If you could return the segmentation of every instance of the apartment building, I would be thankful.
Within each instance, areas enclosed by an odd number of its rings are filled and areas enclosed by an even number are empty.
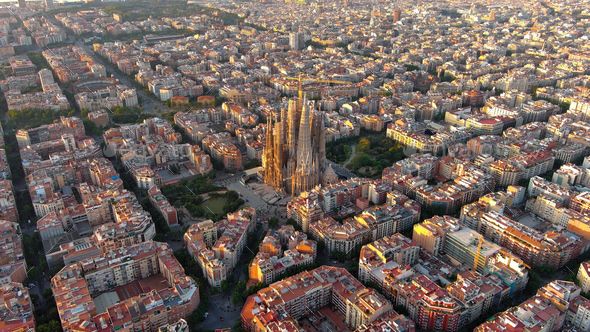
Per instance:
[[[292,277],[274,283],[248,298],[242,310],[241,317],[242,326],[247,331],[257,331],[264,330],[266,325],[290,317],[295,320],[331,304],[344,316],[344,323],[351,329],[370,324],[382,316],[392,311],[392,306],[385,298],[374,290],[365,287],[344,269],[327,266],[323,266],[313,270],[300,273]]]
[[[357,199],[361,197],[368,198],[368,195],[370,182],[359,179],[349,179],[325,186],[321,187],[319,190],[313,191],[318,193],[317,199],[321,202],[323,211],[327,213],[332,212],[334,208],[345,206],[354,205]]]
[[[107,253],[114,250],[128,246],[138,244],[153,239],[155,235],[155,226],[151,218],[148,213],[144,211],[134,195],[109,195],[106,192],[104,199],[108,202],[112,197],[113,201],[110,206],[112,213],[111,221],[103,224],[94,229],[93,239],[103,253]]]
[[[309,231],[312,237],[317,241],[323,241],[327,252],[338,252],[349,256],[353,250],[360,249],[361,245],[365,243],[365,241],[371,238],[370,233],[370,228],[360,223],[356,222],[354,218],[349,218],[340,223],[328,216],[309,225]]]
[[[462,303],[455,298],[445,289],[439,286],[423,275],[419,275],[409,280],[398,282],[395,286],[397,293],[395,304],[405,307],[409,314],[409,317],[416,322],[417,326],[424,330],[451,331],[458,331],[461,327],[462,315],[467,315],[467,311]]]
[[[563,165],[553,174],[552,181],[557,184],[568,189],[571,187],[580,186],[587,186],[590,179],[590,169],[583,167],[579,167],[573,164],[568,163]],[[555,149],[552,151],[555,152]]]
[[[444,253],[454,260],[467,266],[472,267],[482,274],[488,264],[490,264],[497,252],[503,249],[493,243],[485,242],[480,245],[481,235],[475,231],[469,228],[460,228],[451,230],[446,234],[443,246]]]
[[[52,23],[45,17],[41,16],[36,18],[30,18],[26,20],[23,20],[23,23],[29,32],[31,32],[32,36],[35,40],[35,43],[41,48],[45,48],[49,44],[57,43],[66,40],[67,36],[65,31]]]
[[[17,142],[20,149],[27,146],[33,144],[60,139],[64,134],[72,134],[75,139],[86,135],[82,120],[77,117],[60,117],[60,119],[55,121],[53,124],[45,125],[30,129],[19,129],[16,134]]]
[[[390,278],[398,280],[409,277],[414,274],[409,267],[417,263],[420,250],[419,244],[415,241],[407,238],[401,234],[397,233],[391,236],[384,237],[362,247],[359,262],[359,280],[365,283],[372,282],[379,286],[385,295],[389,294],[388,290],[384,287]]]
[[[162,179],[158,172],[154,171],[148,166],[142,166],[140,167],[135,167],[131,169],[131,173],[136,183],[137,187],[143,189],[148,190],[154,186],[158,188],[162,186]]]
[[[459,219],[446,215],[444,216],[435,216],[432,218],[424,220],[424,222],[414,225],[412,239],[418,243],[423,248],[432,254],[437,255],[444,253],[444,245],[447,234],[451,231],[460,229],[461,225]]]
[[[499,251],[489,263],[484,270],[484,275],[488,276],[493,275],[499,278],[508,289],[507,297],[511,297],[515,294],[524,290],[528,281],[528,271],[522,260],[513,255]],[[504,294],[502,298],[504,300]]]
[[[106,71],[105,67],[93,61],[91,56],[89,56],[83,48],[75,45],[66,46],[43,51],[42,54],[58,78],[60,82],[64,83],[91,78],[100,77],[106,77]]]
[[[242,170],[242,155],[240,151],[231,141],[229,133],[224,132],[217,134],[206,136],[202,141],[203,149],[211,154],[212,158],[222,162],[225,169]]]
[[[494,317],[486,322],[478,326],[474,331],[481,332],[510,330],[523,329],[521,330],[552,331],[561,330],[565,328],[564,324],[573,325],[577,328],[587,329],[588,328],[580,323],[587,322],[588,318],[583,315],[587,313],[587,307],[590,302],[580,297],[580,288],[571,282],[557,280],[550,283],[546,286],[538,290],[537,294],[519,305],[511,308]]]
[[[287,217],[296,220],[297,224],[301,226],[304,232],[308,232],[311,223],[315,222],[323,218],[325,214],[320,205],[318,195],[312,191],[313,192],[304,192],[299,196],[292,199],[287,205]]]
[[[419,176],[427,180],[429,180],[438,174],[440,162],[439,158],[431,155],[432,154],[424,154],[416,153],[405,159],[395,162],[392,166],[388,168],[388,172],[391,171],[396,171],[400,172],[405,175],[409,174],[415,177]]]
[[[184,240],[188,250],[191,255],[199,264],[210,285],[217,288],[221,287],[221,282],[226,279],[238,262],[246,244],[247,240],[247,234],[254,226],[256,218],[256,210],[251,207],[247,207],[237,212],[228,214],[225,220],[220,221],[214,225],[208,221],[206,221],[190,228],[184,235]],[[212,246],[207,244],[213,242]]]
[[[590,289],[590,262],[582,262],[578,270],[576,278],[580,286],[582,291],[587,293]]]
[[[250,280],[255,280],[266,284],[270,284],[279,279],[286,273],[290,271],[294,271],[298,266],[310,265],[314,262],[317,255],[317,245],[316,241],[304,239],[292,249],[287,249],[283,254],[281,243],[277,233],[276,236],[267,234],[260,246],[260,248],[256,256],[249,266],[249,274]]]
[[[532,198],[527,201],[525,210],[531,212],[536,215],[564,228],[569,228],[570,220],[575,218],[579,215],[576,211],[563,207],[561,203],[555,199],[542,194],[536,198]]]
[[[463,326],[473,322],[483,314],[487,313],[493,306],[499,305],[501,301],[505,299],[507,293],[508,287],[501,283],[499,279],[494,276],[484,276],[476,272],[470,271],[465,271],[457,275],[457,281],[447,286],[446,290],[464,306],[466,313],[462,315],[460,325]]]
[[[399,204],[393,201],[389,204],[383,204],[365,208],[362,212],[354,217],[355,221],[365,227],[369,228],[373,239],[376,239],[391,235],[411,228],[419,219],[420,211],[420,205],[416,202],[406,198],[402,199],[403,203]]]
[[[100,89],[85,89],[86,87],[94,85],[105,85],[104,79],[90,78],[76,83],[73,88],[80,91],[74,97],[76,103],[80,109],[87,109],[91,111],[96,111],[102,109],[114,109],[118,107],[129,107],[129,108],[138,106],[138,99],[136,90],[121,84],[112,84]]]
[[[571,200],[569,204],[570,209],[571,209],[582,214],[587,214],[590,210],[590,193],[588,192],[582,192],[571,198]]]
[[[528,187],[528,193],[529,197],[535,197],[541,195],[543,195],[558,202],[564,206],[570,206],[570,200],[575,196],[574,192],[555,183],[546,180],[540,177],[536,176],[530,179]]]
[[[66,331],[98,326],[103,330],[118,330],[124,327],[137,331],[144,331],[174,323],[182,318],[186,318],[199,306],[199,290],[196,282],[184,274],[184,270],[174,256],[171,248],[166,243],[147,242],[113,251],[68,265],[52,278],[51,284],[62,326]],[[143,288],[140,281],[137,285],[139,295],[122,298],[111,289],[118,286],[123,286],[154,275],[160,275],[165,283],[157,289]],[[109,296],[119,298],[114,302],[106,302],[106,308],[97,308],[94,299],[109,291]]]
[[[18,223],[5,220],[0,220],[0,285],[4,285],[12,283],[23,283],[27,277],[28,268],[25,259],[21,240],[22,236],[19,224]]]
[[[13,186],[12,181],[8,180],[0,180],[0,211],[2,214],[2,218],[8,221],[13,222],[19,222],[19,214],[17,209]]]
[[[384,315],[376,320],[369,324],[363,325],[358,328],[357,331],[362,332],[382,331],[401,332],[406,331],[411,332],[415,332],[415,322],[403,315],[400,315],[394,311],[389,314]]]
[[[35,331],[36,324],[34,314],[35,310],[29,292],[28,288],[24,287],[21,283],[15,282],[11,282],[9,283],[0,283],[0,306],[3,310],[0,310],[0,330],[4,331],[25,332]]]
[[[162,216],[168,225],[173,225],[178,223],[178,217],[176,209],[172,206],[166,198],[161,192],[158,187],[154,185],[148,190],[148,194],[150,202]]]
[[[47,261],[50,268],[52,268],[61,264],[67,265],[101,255],[101,251],[100,250],[91,237],[85,237],[78,239],[59,246],[59,251],[47,255]]]
[[[423,153],[438,153],[444,150],[444,147],[453,142],[452,137],[445,137],[446,135],[437,134],[433,136],[428,136],[420,133],[419,131],[405,123],[401,123],[398,119],[395,123],[388,124],[387,129],[387,137],[391,138],[396,141],[410,148],[413,148]]]
[[[189,252],[193,256],[195,252],[191,250],[191,244],[200,241],[204,243],[207,248],[211,248],[217,240],[218,236],[217,226],[215,224],[212,220],[207,220],[198,223],[192,224],[188,229],[184,235],[184,242]]]
[[[482,224],[480,228],[480,233],[487,239],[510,251],[529,265],[534,266],[550,266],[559,268],[582,253],[588,250],[588,240],[583,237],[566,230],[560,231],[549,231],[542,233],[510,219],[493,211],[481,215],[480,220]]]
[[[27,75],[25,76],[11,76],[5,79],[0,81],[0,89],[4,92],[11,90],[21,90],[32,87],[36,87],[38,84],[38,75]]]
[[[23,76],[32,75],[36,74],[36,67],[27,56],[14,56],[9,58],[9,64],[12,70],[12,74],[15,76]]]
[[[8,110],[15,111],[19,111],[27,109],[35,109],[57,111],[61,111],[69,109],[70,105],[66,97],[56,83],[47,87],[44,91],[38,92],[23,93],[19,90],[10,90],[4,93],[8,106]]]
[[[170,323],[165,326],[161,326],[158,331],[159,332],[189,332],[189,326],[185,319],[181,319],[176,322]]]
[[[518,155],[507,160],[500,159],[495,161],[490,164],[491,173],[494,177],[497,184],[503,186],[516,185],[520,179],[528,179],[546,172],[552,169],[555,158],[549,151],[545,150],[526,155]]]

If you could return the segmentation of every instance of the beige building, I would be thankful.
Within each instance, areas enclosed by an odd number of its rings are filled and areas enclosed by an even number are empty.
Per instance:
[[[590,262],[584,262],[580,264],[580,265],[577,276],[578,283],[580,286],[583,292],[589,292],[590,290]]]
[[[444,215],[446,216],[436,216],[414,226],[412,239],[429,252],[436,255],[443,253],[443,249],[445,238],[448,232],[459,227],[459,219]]]
[[[391,303],[373,289],[366,288],[345,269],[327,266],[323,266],[311,271],[305,271],[294,276],[272,284],[247,299],[241,314],[242,325],[246,331],[266,331],[266,325],[279,319],[278,312],[285,313],[281,320],[285,319],[289,316],[295,320],[299,319],[320,309],[331,304],[344,318],[344,323],[355,329],[373,322],[393,310]]]

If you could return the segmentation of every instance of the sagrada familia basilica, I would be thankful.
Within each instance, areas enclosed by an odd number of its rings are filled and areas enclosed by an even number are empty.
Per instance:
[[[266,135],[266,144],[263,155],[264,177],[265,182],[282,191],[296,195],[312,189],[320,184],[327,184],[336,182],[339,178],[330,165],[326,167],[325,132],[323,113],[314,110],[314,101],[304,100],[301,104],[297,98],[289,99],[288,110],[282,109],[280,115],[280,120],[273,124],[269,118]]]

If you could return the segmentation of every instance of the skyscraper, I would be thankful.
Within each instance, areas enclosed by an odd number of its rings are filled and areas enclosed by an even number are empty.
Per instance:
[[[26,6],[26,1],[24,0],[18,0],[19,9],[20,8],[25,8]]]
[[[44,0],[45,6],[47,8],[51,8],[53,5],[53,0]]]
[[[322,114],[314,110],[314,103],[310,101],[304,101],[302,111],[298,110],[298,98],[289,100],[288,110],[282,110],[280,120],[273,124],[269,118],[267,125],[266,142],[263,158],[263,164],[265,171],[265,183],[269,184],[276,188],[291,193],[298,194],[313,188],[324,180],[322,175],[326,169],[325,148],[325,134]]]
[[[289,38],[289,43],[291,50],[299,50],[303,48],[305,44],[304,35],[304,34],[300,32],[295,32],[297,33],[290,33]]]

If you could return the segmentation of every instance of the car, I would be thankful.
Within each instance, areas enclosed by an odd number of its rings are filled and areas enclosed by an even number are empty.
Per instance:
[[[207,318],[209,314],[207,311],[204,315],[205,318]]]
[[[219,317],[220,321],[224,321],[224,318],[223,317]]]
[[[34,283],[30,283],[28,286],[30,287],[28,288],[32,288],[36,286]]]

